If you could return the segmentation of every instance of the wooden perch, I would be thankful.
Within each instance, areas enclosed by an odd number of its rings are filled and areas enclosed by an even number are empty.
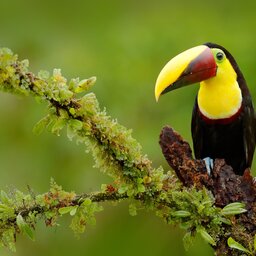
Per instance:
[[[254,236],[256,232],[256,183],[251,175],[250,170],[246,169],[243,176],[236,175],[231,166],[227,165],[223,159],[216,159],[214,162],[214,166],[210,177],[207,173],[204,161],[200,160],[195,160],[192,156],[192,151],[188,143],[175,131],[171,127],[167,126],[162,129],[160,136],[160,144],[164,156],[168,163],[176,173],[181,182],[186,186],[195,186],[199,189],[204,186],[212,192],[215,198],[215,205],[219,207],[223,207],[228,204],[234,202],[243,202],[246,206],[247,212],[234,217],[234,223],[243,226],[243,230],[232,231],[232,235],[237,237],[249,244],[250,237]],[[234,251],[231,251],[227,244],[227,239],[229,235],[222,237],[215,248],[217,255],[242,255],[240,254],[234,254]]]

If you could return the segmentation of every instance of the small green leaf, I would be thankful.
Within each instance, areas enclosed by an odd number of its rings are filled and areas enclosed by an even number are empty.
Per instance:
[[[63,118],[58,118],[57,120],[53,125],[51,131],[52,133],[58,135],[58,136],[61,134],[59,134],[61,130],[62,128],[63,130],[63,127],[67,124],[67,120]]]
[[[90,200],[92,199],[86,198],[81,205],[84,206],[86,206],[91,205],[92,201]]]
[[[198,228],[197,227],[197,232],[200,233],[200,234],[204,240],[214,246],[216,245],[216,243],[210,234],[202,227]]]
[[[34,233],[31,227],[28,225],[20,214],[18,214],[16,218],[16,222],[20,230],[24,233],[33,241],[35,240]]]
[[[35,241],[35,238],[34,233],[31,227],[26,223],[26,225],[24,227],[24,233],[33,241]]]
[[[70,215],[73,216],[76,214],[78,207],[79,206],[74,206],[74,208],[70,211]]]
[[[225,206],[223,209],[232,208],[244,208],[245,206],[245,204],[243,203],[238,202],[235,202],[231,203]]]
[[[227,241],[229,247],[235,249],[251,254],[252,253],[248,250],[242,245],[236,241],[231,237],[229,237]]]
[[[221,210],[221,214],[225,216],[226,215],[234,215],[243,213],[247,211],[244,207],[245,207],[245,204],[244,203],[234,202],[236,203],[232,203],[227,205]]]
[[[94,85],[96,81],[96,77],[90,77],[92,78],[82,80],[79,82],[77,86],[74,90],[75,93],[78,93],[83,92],[88,90]]]
[[[138,187],[138,192],[141,193],[145,192],[145,186],[143,184],[139,184]]]
[[[135,204],[130,204],[129,207],[129,212],[131,216],[136,216],[137,214],[137,208]]]
[[[23,218],[19,213],[16,218],[16,222],[19,228],[22,230],[22,228],[25,222]]]
[[[176,211],[172,213],[172,216],[183,218],[181,217],[187,217],[191,215],[191,213],[187,211],[181,210],[180,211]]]
[[[183,239],[184,247],[187,252],[191,246],[192,245],[194,240],[194,236],[192,236],[191,232],[187,232],[184,236]]]
[[[15,233],[16,233],[14,228],[9,228],[7,229],[2,231],[1,236],[1,240],[0,245],[1,247],[4,246],[8,247],[11,251],[16,252],[15,244],[16,240],[15,237],[16,239]]]
[[[181,222],[179,225],[181,229],[187,230],[191,227],[191,223],[189,222]]]
[[[118,192],[119,194],[123,194],[127,192],[128,188],[126,185],[123,185],[118,188]]]
[[[74,91],[74,87],[75,89],[76,87],[79,82],[79,78],[74,78],[72,79],[71,79],[68,85],[68,88],[72,91]]]
[[[69,125],[75,130],[81,130],[83,127],[83,122],[77,119],[70,119],[69,121]]]
[[[220,220],[224,223],[228,225],[231,225],[231,221],[230,220],[223,217],[220,217]]]
[[[235,215],[247,212],[247,210],[242,208],[238,209],[239,208],[235,209],[231,209],[227,210],[221,212],[221,214],[225,216],[230,215]]]
[[[75,108],[71,107],[69,110],[69,112],[71,115],[75,115],[76,111]]]
[[[58,210],[61,215],[63,215],[69,213],[75,208],[77,207],[75,206],[69,206],[65,207],[59,208],[59,210]]]
[[[51,117],[47,116],[43,118],[34,125],[33,129],[33,133],[37,135],[40,135],[44,130],[50,122],[50,118]]]

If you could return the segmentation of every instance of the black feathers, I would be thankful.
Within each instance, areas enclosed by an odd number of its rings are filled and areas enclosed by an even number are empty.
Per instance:
[[[256,121],[255,114],[250,94],[245,80],[234,58],[226,49],[219,45],[211,43],[206,43],[205,45],[211,48],[217,48],[223,51],[237,74],[237,81],[242,93],[242,105],[240,111],[232,117],[223,120],[219,120],[212,121],[206,118],[201,114],[196,100],[193,112],[191,129],[194,147],[195,157],[201,159],[208,157],[215,159],[218,158],[224,158],[228,164],[232,166],[234,170],[237,174],[242,175],[245,169],[251,166],[255,147]]]

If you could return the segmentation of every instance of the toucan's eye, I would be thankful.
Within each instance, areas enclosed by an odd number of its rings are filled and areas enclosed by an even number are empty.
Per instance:
[[[224,58],[224,53],[222,52],[217,52],[216,57],[218,61],[222,61]]]

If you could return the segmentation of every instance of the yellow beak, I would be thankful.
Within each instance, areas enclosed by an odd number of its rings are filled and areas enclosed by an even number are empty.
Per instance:
[[[217,70],[217,66],[213,55],[210,49],[206,45],[202,45],[190,49],[183,52],[178,55],[169,61],[164,67],[161,71],[157,79],[155,87],[155,97],[157,102],[160,96],[160,95],[172,90],[179,88],[183,86],[198,82],[200,82],[216,75]]]

